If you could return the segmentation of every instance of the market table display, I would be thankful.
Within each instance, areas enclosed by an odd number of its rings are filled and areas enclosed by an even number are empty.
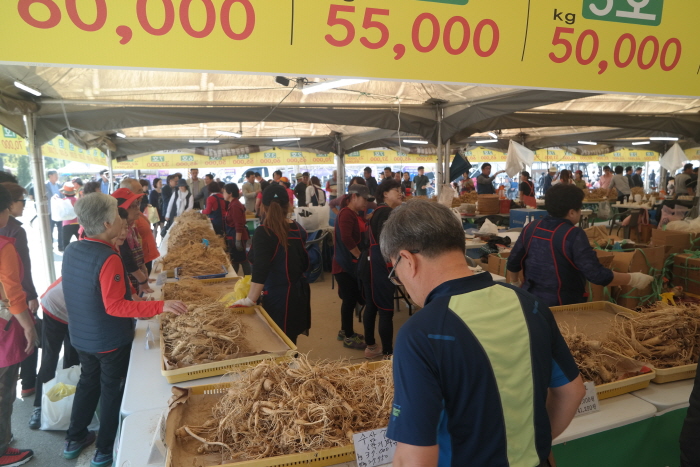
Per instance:
[[[159,346],[160,333],[158,319],[137,320],[135,335],[132,347],[128,371],[121,408],[122,417],[141,411],[153,409],[166,409],[167,401],[171,394],[171,389],[174,385],[167,382],[160,372],[161,362],[161,356]],[[179,387],[188,387],[207,384],[213,384],[229,380],[230,376],[216,376],[192,381],[177,383]],[[150,348],[146,349],[146,337],[148,328],[153,335],[153,342]]]
[[[662,384],[652,384],[645,389],[633,392],[632,395],[641,399],[655,406],[658,412],[677,409],[687,408],[689,404],[689,398],[693,388],[694,379],[685,380]]]
[[[652,430],[655,421],[656,409],[653,405],[629,394],[600,401],[600,411],[575,418],[570,425],[553,443],[553,451],[558,467],[569,467],[611,466],[620,467],[662,467],[669,464],[658,464],[650,461],[650,457],[645,447],[655,435]]]
[[[116,454],[114,467],[137,467],[142,466],[165,467],[165,461],[160,459],[157,448],[153,448],[152,444],[159,420],[166,410],[160,409],[154,409],[135,413],[125,418],[122,425],[121,435],[118,444],[119,448]],[[357,467],[357,463],[354,461],[334,465],[334,467]],[[153,461],[149,463],[151,452],[155,452]]]

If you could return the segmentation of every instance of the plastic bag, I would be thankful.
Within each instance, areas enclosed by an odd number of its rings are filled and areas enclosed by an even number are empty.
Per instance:
[[[294,211],[296,221],[308,232],[326,228],[329,228],[330,212],[330,208],[327,206],[307,206],[303,207],[297,207]]]
[[[448,184],[440,185],[440,189],[438,199],[438,203],[443,205],[451,209],[452,207],[452,202],[455,197],[456,193],[452,186]]]
[[[233,291],[223,296],[219,301],[227,305],[228,306],[232,306],[234,302],[243,299],[247,297],[250,290],[250,285],[252,280],[252,276],[248,275],[237,281]]]
[[[498,227],[488,219],[485,219],[485,220],[478,233],[480,235],[498,235]]]
[[[151,205],[149,205],[144,209],[144,214],[147,218],[150,224],[156,224],[160,222],[160,217],[156,208]]]
[[[608,219],[611,217],[612,213],[612,209],[609,202],[608,201],[604,201],[599,204],[598,217],[602,219]]]
[[[51,219],[55,222],[70,220],[77,218],[71,200],[66,198],[60,198],[55,196],[51,198],[50,202],[51,204]]]
[[[76,390],[76,386],[62,383],[57,383],[46,394],[48,398],[51,402],[57,402],[68,396],[75,394]]]
[[[70,386],[76,387],[80,378],[80,366],[74,366],[67,369],[59,369],[56,373],[56,377],[43,385],[43,391],[41,403],[42,410],[41,415],[41,430],[66,430],[69,428],[73,403],[75,396],[75,392],[68,394]],[[99,430],[99,422],[96,415],[93,415],[92,421],[88,428],[90,430]]]

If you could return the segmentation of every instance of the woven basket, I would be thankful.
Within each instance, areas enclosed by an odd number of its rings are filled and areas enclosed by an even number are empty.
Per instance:
[[[478,195],[478,208],[479,214],[484,215],[500,214],[500,201],[498,195]]]

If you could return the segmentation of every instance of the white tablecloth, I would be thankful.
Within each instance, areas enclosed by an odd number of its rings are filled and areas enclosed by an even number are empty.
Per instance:
[[[132,347],[129,366],[121,408],[122,417],[138,412],[154,409],[166,409],[168,398],[172,395],[171,388],[176,385],[169,384],[161,372],[159,340],[160,336],[158,319],[137,321],[135,338]],[[227,376],[217,376],[187,382],[177,383],[176,386],[185,387],[212,384],[229,380]],[[146,333],[148,324],[156,339],[154,347],[150,349],[145,349]]]
[[[684,408],[689,406],[689,398],[693,388],[694,379],[680,381],[662,384],[657,384],[651,383],[647,388],[632,393],[632,395],[641,399],[655,406],[659,412],[671,409],[677,409]]]
[[[554,445],[560,444],[644,420],[656,416],[657,410],[653,405],[629,394],[623,395],[600,401],[600,411],[575,418],[565,431],[553,441]]]

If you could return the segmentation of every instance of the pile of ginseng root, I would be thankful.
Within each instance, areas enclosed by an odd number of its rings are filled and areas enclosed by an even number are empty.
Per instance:
[[[221,453],[223,462],[257,459],[343,446],[352,444],[352,433],[387,427],[393,399],[393,386],[391,362],[383,362],[375,369],[366,363],[355,369],[348,368],[343,361],[324,361],[312,364],[304,354],[291,362],[264,361],[254,368],[240,374],[240,379],[232,382],[230,388],[213,409],[211,417],[200,426],[183,426],[176,430],[176,436],[183,440],[192,438],[202,444],[197,447],[198,454]]]
[[[576,362],[582,377],[583,381],[591,381],[598,385],[612,382],[621,379],[622,375],[618,365],[619,357],[606,351],[603,346],[602,342],[588,339],[585,335],[579,332],[571,332],[566,325],[559,325],[561,332]]]
[[[204,284],[195,279],[182,279],[175,283],[166,283],[163,290],[164,298],[168,300],[181,300],[187,304],[189,313],[178,316],[169,313],[161,315],[161,332],[165,348],[164,354],[169,369],[232,359],[243,353],[251,352],[250,346],[245,337],[245,326],[238,315],[233,313],[225,304],[217,300],[233,288],[232,282],[219,284]]]
[[[581,372],[584,381],[593,381],[597,385],[616,381],[634,376],[629,370],[633,361],[645,363],[659,369],[665,369],[698,363],[700,355],[700,336],[697,331],[700,326],[700,306],[693,304],[673,306],[659,302],[653,306],[634,316],[616,316],[607,335],[600,341],[590,340],[582,333],[569,330],[565,324],[560,324],[560,330]]]
[[[161,315],[161,333],[165,347],[164,356],[167,362],[166,369],[172,369],[233,359],[238,357],[242,353],[250,352],[250,346],[245,337],[245,327],[239,316],[233,313],[225,304],[218,302],[203,304],[188,304],[188,314],[179,315],[167,314]]]
[[[605,345],[611,350],[651,364],[656,368],[663,369],[697,363],[700,355],[700,336],[697,331],[700,326],[700,306],[693,304],[673,306],[659,302],[652,307],[646,308],[644,313],[628,319],[617,318],[609,335],[609,341]]]
[[[179,217],[177,222],[170,232],[167,255],[163,259],[163,269],[170,270],[180,266],[180,276],[187,277],[223,273],[222,267],[229,264],[228,256],[224,250],[224,244],[223,239],[215,234],[211,226],[211,220],[195,211],[187,211]],[[207,240],[210,244],[206,247],[202,240]]]

